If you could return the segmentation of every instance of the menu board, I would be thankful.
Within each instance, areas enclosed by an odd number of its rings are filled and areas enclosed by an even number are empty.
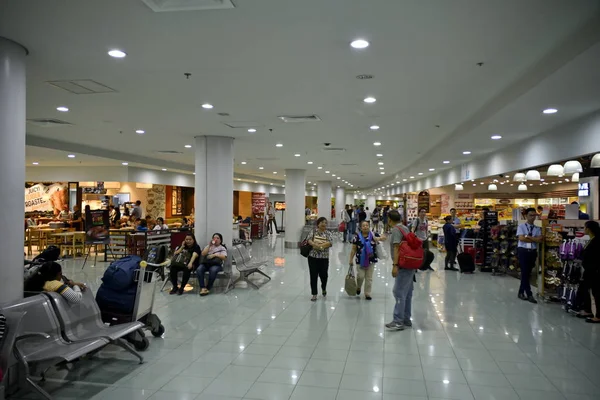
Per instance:
[[[286,203],[284,202],[276,201],[275,200],[274,205],[275,210],[280,211],[282,211],[286,209]]]
[[[423,191],[418,194],[418,201],[417,199],[418,205],[418,210],[424,209],[426,213],[429,213],[430,209],[430,196],[428,191]]]
[[[68,192],[66,183],[59,182],[48,185],[42,183],[38,183],[26,188],[25,189],[25,200],[24,204],[25,212],[39,211],[44,212],[52,211],[57,216],[68,204]]]
[[[109,210],[91,210],[85,213],[86,239],[86,243],[103,244],[110,244],[109,228],[110,226],[109,217]]]
[[[266,205],[267,199],[265,193],[252,192],[252,212],[256,219],[261,217],[261,216],[257,214],[262,214],[264,215],[266,209]]]

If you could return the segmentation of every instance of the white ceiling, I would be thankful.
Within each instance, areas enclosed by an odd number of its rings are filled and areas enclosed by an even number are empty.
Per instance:
[[[414,172],[416,168],[435,167],[439,171],[445,158],[455,164],[468,159],[460,153],[468,146],[473,158],[600,108],[598,94],[600,47],[594,46],[600,26],[588,28],[600,12],[598,0],[501,0],[420,1],[416,0],[324,1],[238,0],[232,10],[153,13],[141,0],[106,0],[99,2],[27,0],[0,3],[0,34],[28,47],[27,118],[58,118],[74,124],[65,128],[42,128],[28,124],[28,136],[84,145],[97,157],[105,152],[119,165],[123,157],[114,157],[114,151],[157,160],[155,167],[177,164],[193,168],[194,149],[184,149],[199,134],[235,136],[236,173],[246,176],[281,177],[285,168],[308,168],[307,181],[325,180],[327,169],[357,186],[368,187],[397,171]],[[109,94],[75,95],[47,84],[47,80],[92,79],[118,91]],[[317,114],[322,122],[288,125],[276,119],[281,114]],[[241,122],[259,127],[255,134],[225,126],[221,122]],[[322,151],[324,141],[347,150],[342,156],[329,156]],[[349,48],[350,40],[360,37],[368,39],[372,46],[360,51]],[[112,59],[105,52],[116,47],[129,53],[125,59]],[[559,108],[559,113],[549,118],[539,112],[550,105]],[[381,175],[375,154],[383,152],[386,175]],[[374,105],[366,105],[361,100],[368,95],[378,98]],[[70,166],[62,153],[52,163]],[[176,155],[157,154],[157,149],[182,151]],[[357,74],[374,74],[373,80],[356,80]],[[490,134],[502,134],[506,139],[491,143]],[[200,108],[205,101],[216,105],[210,112]],[[58,113],[56,106],[67,105],[71,112]],[[382,127],[375,133],[368,129],[374,122]],[[145,129],[146,135],[136,135],[135,129]],[[373,147],[373,141],[383,142],[383,147]],[[229,113],[229,117],[218,116],[219,111]]]

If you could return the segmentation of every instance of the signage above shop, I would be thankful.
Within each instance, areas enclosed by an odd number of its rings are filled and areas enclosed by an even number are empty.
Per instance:
[[[590,196],[590,187],[589,182],[582,182],[584,183],[579,183],[579,187],[578,194],[579,197],[586,197]]]
[[[35,211],[42,212],[47,212],[51,211],[57,216],[68,204],[68,200],[67,183],[54,183],[47,186],[41,183],[37,183],[25,189],[25,212],[31,212]]]

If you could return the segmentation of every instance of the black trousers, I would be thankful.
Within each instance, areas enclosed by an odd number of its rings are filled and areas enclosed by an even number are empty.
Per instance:
[[[521,270],[521,282],[518,294],[524,294],[527,296],[532,296],[530,281],[531,272],[535,269],[535,265],[537,257],[537,249],[518,248],[517,252],[518,256],[519,266]]]
[[[192,271],[186,266],[175,264],[176,265],[171,265],[170,270],[170,279],[174,289],[178,287],[178,273],[183,271],[182,279],[181,288],[185,288],[185,287],[189,280],[191,275]]]
[[[591,303],[593,302],[595,306],[596,310],[595,316],[596,318],[600,318],[600,283],[596,283],[591,285]],[[590,311],[594,312],[593,311],[593,309],[590,305]]]
[[[323,292],[326,292],[328,276],[329,258],[318,258],[308,257],[308,261],[310,276],[311,291],[313,296],[316,296],[318,293],[318,277],[321,281],[321,288]]]
[[[446,247],[446,251],[445,264],[444,263],[445,268],[454,267],[457,254],[457,247],[450,248]]]
[[[269,218],[267,227],[268,229],[268,233],[273,233],[273,232],[277,233],[278,231],[277,224],[275,219],[270,219]],[[273,231],[273,224],[275,227],[275,231]]]

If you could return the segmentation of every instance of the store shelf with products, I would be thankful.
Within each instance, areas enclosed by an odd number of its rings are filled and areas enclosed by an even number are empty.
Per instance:
[[[545,220],[542,224],[545,238],[541,252],[541,264],[542,280],[539,292],[540,296],[549,302],[563,303],[566,310],[570,309],[575,298],[582,275],[581,256],[583,249],[589,239],[584,233],[585,220],[563,220],[555,224]]]
[[[493,253],[491,259],[492,275],[503,274],[512,276],[516,278],[520,278],[520,271],[517,254],[518,241],[517,232],[517,224],[511,221],[504,225],[498,225],[491,228],[491,237]]]

